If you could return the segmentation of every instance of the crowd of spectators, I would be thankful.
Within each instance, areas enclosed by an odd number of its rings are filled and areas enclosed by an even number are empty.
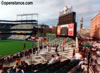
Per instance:
[[[52,54],[51,59],[48,63],[49,64],[53,64],[61,61],[61,57],[57,52],[56,57],[53,55]]]
[[[43,49],[43,48],[46,48],[48,46],[48,51],[50,51],[51,48],[51,46],[53,47],[56,47],[55,45],[42,45],[38,47],[36,47],[31,49],[24,50],[23,51],[16,54],[10,55],[9,56],[6,56],[2,58],[2,57],[0,58],[0,68],[1,70],[0,70],[2,72],[2,69],[4,72],[8,72],[9,73],[9,72],[17,72],[18,71],[18,72],[22,72],[27,70],[27,71],[30,71],[29,68],[26,68],[28,65],[25,61],[22,60],[21,58],[25,57],[30,58],[30,55],[33,54],[35,55],[36,54],[36,55],[39,54],[37,52],[39,52],[39,50]],[[13,62],[16,61],[16,64],[12,67],[11,68],[5,66],[6,64],[9,64]],[[55,58],[56,61],[53,63],[58,62],[60,60],[59,54],[57,54],[57,56]],[[52,61],[52,58],[51,61],[48,62],[48,64],[54,64],[52,63],[53,61]],[[53,55],[52,55],[53,58]],[[19,63],[21,63],[19,64]],[[21,60],[20,59],[21,59]],[[6,68],[6,69],[5,69]]]
[[[55,66],[57,69],[56,65],[60,65],[62,63],[61,61],[61,57],[58,52],[58,47],[59,45],[55,43],[56,44],[51,45],[47,44],[48,45],[42,45],[38,47],[40,48],[36,47],[31,49],[25,50],[16,54],[4,57],[5,58],[0,58],[0,72],[3,73],[10,73],[14,72],[19,73],[24,73],[29,72],[29,73],[33,72],[32,73],[36,72],[40,72],[42,69],[43,71],[46,70],[48,68],[52,69],[50,68],[53,66]],[[99,59],[100,55],[100,50],[99,43],[98,45],[96,41],[94,44],[94,41],[81,41],[83,42],[79,42],[79,52],[75,52],[75,49],[73,52],[73,57],[70,61],[69,65],[67,66],[70,66],[71,63],[73,67],[74,66],[78,64],[80,67],[84,64],[90,65],[91,63],[91,66],[93,62],[98,63],[99,65],[100,61],[99,63],[98,60],[95,59]],[[44,64],[40,63],[42,64],[35,65],[33,64],[29,65],[22,59],[25,55],[28,59],[29,58],[31,54],[37,54],[38,51],[44,48],[46,48],[48,52],[49,51],[51,50],[51,47],[55,47],[55,51],[56,55],[51,55],[51,57],[50,61],[48,61]],[[4,65],[3,64],[3,63],[7,63],[8,64],[14,61],[16,60],[16,64],[15,65],[11,67],[7,67]],[[64,42],[63,40],[62,45],[62,50],[64,51],[65,40]],[[69,67],[65,66],[66,65],[63,65],[65,70],[66,67],[66,69],[68,68],[69,70]],[[96,57],[94,60],[93,56],[96,55]],[[85,63],[85,59],[87,62],[88,63]],[[37,66],[39,66],[38,70],[37,67]],[[95,63],[93,66],[95,67]],[[43,68],[43,69],[41,68],[42,66]],[[56,70],[55,68],[53,69]],[[85,42],[85,46],[84,44]]]
[[[51,73],[56,72],[57,73],[61,72],[62,73],[70,71],[71,69],[79,63],[79,60],[72,61],[68,59],[68,60],[61,61],[61,58],[59,54],[57,53],[55,57],[54,56],[54,55],[51,56],[51,60],[46,62],[47,63],[42,64],[44,63],[36,64],[37,65],[33,64],[29,65],[23,60],[23,57],[22,59],[18,59],[16,60],[16,64],[15,65],[11,67],[7,67],[1,64],[0,65],[0,73],[43,73],[41,72],[45,73],[49,73],[50,72]]]
[[[100,60],[100,42],[99,41],[95,41],[91,40],[83,39],[80,38],[79,45],[79,50],[81,53],[83,57],[83,59],[85,63],[87,66],[87,71],[88,73],[90,68],[92,68],[93,71],[99,73],[100,71],[98,68],[100,68],[99,64],[100,66],[99,62],[100,64],[100,62],[97,61],[100,61],[99,58]],[[98,66],[98,67],[97,68],[97,66]],[[97,71],[97,69],[98,69],[98,70]]]

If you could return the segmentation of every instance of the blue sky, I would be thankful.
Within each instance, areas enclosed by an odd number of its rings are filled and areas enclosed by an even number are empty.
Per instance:
[[[90,28],[90,23],[91,19],[99,13],[100,13],[100,0],[4,0],[3,1],[33,1],[34,4],[32,5],[11,5],[5,6],[7,5],[1,5],[0,3],[0,20],[12,20],[16,19],[16,15],[19,14],[23,14],[34,13],[38,13],[39,15],[39,23],[42,24],[47,24],[51,26],[56,26],[58,22],[59,12],[63,10],[63,7],[67,5],[67,6],[71,6],[73,7],[73,11],[75,11],[77,15],[75,16],[77,17],[76,20],[78,24],[78,27],[79,29],[80,19],[82,16],[84,19],[84,27],[86,28]],[[0,2],[2,1],[0,0]]]

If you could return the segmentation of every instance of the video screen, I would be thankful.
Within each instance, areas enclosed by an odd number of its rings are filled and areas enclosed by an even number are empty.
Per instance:
[[[57,27],[57,35],[60,36],[74,36],[75,35],[74,30],[74,28],[75,24],[73,23],[69,24],[59,25]]]

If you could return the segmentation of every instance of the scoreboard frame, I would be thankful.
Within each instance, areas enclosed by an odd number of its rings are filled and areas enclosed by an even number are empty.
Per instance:
[[[58,24],[57,27],[56,36],[59,37],[76,37],[77,29],[77,24],[75,20],[76,20],[76,13],[74,12],[70,12],[72,13],[65,14],[61,16],[59,16]],[[63,34],[62,32],[63,30]],[[65,28],[62,28],[63,27]],[[60,29],[59,30],[59,28],[60,28]]]

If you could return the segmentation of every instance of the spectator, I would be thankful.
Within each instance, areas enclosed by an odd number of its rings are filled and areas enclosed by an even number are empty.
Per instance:
[[[82,58],[82,57],[81,53],[75,53],[75,55],[72,59],[72,63],[73,62],[77,60],[81,60]]]
[[[16,60],[16,63],[13,67],[13,69],[17,69],[15,68],[19,67],[19,60]]]
[[[73,49],[73,58],[75,55],[75,49]]]
[[[51,57],[51,59],[48,64],[53,64],[57,61],[56,60],[55,58],[53,54]]]
[[[57,52],[56,57],[56,62],[60,62],[61,60],[61,58],[59,54]]]
[[[24,60],[22,69],[24,72],[28,72],[31,71],[29,67],[28,66],[28,65]]]
[[[82,59],[82,56],[80,51],[79,53],[75,53],[75,59],[80,60]]]
[[[24,67],[24,65],[28,66],[28,65],[22,58],[21,61],[21,66]]]
[[[27,50],[25,51],[25,55],[28,59],[30,55],[30,54],[29,50]]]
[[[7,73],[11,73],[12,71],[12,69],[10,67],[8,70],[7,68]]]
[[[96,52],[98,57],[100,57],[100,50],[99,50]]]
[[[20,68],[16,68],[16,73],[23,73]]]
[[[46,47],[48,53],[49,50],[49,46],[48,43]]]
[[[0,63],[0,69],[2,69],[3,65],[4,64]]]
[[[64,52],[65,43],[65,39],[62,43],[62,48]]]
[[[53,46],[49,45],[48,46],[48,51],[51,51],[51,47]]]
[[[58,50],[58,46],[60,45],[56,44],[56,48],[55,51],[57,54]]]
[[[3,73],[3,70],[0,70],[0,73]]]

